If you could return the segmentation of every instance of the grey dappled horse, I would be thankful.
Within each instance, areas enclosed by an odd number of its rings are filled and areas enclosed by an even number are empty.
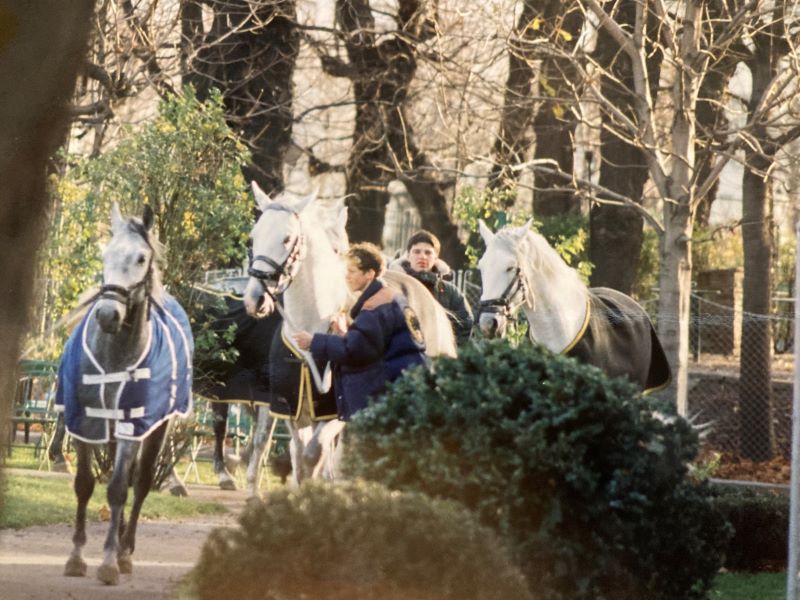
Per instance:
[[[117,585],[120,573],[131,573],[137,526],[141,508],[153,482],[155,461],[164,441],[170,421],[174,415],[187,416],[191,410],[191,365],[193,342],[185,311],[162,289],[157,265],[159,244],[151,236],[153,213],[146,206],[143,218],[123,219],[115,203],[112,212],[112,237],[103,254],[103,285],[97,299],[66,345],[60,366],[57,402],[62,408],[67,431],[72,437],[77,455],[77,470],[74,483],[77,505],[73,547],[65,568],[66,576],[85,576],[88,567],[82,555],[86,539],[86,508],[95,486],[92,462],[94,444],[115,444],[113,470],[106,492],[111,516],[98,577],[103,583]],[[127,524],[123,514],[131,481],[135,495]]]

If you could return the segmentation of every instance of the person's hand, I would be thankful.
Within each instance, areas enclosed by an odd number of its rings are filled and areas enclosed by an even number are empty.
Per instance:
[[[342,313],[337,313],[331,320],[330,325],[330,329],[333,334],[338,335],[345,335],[348,327],[346,315]]]
[[[309,333],[305,331],[301,331],[293,336],[293,338],[297,346],[302,350],[309,350],[313,336]]]

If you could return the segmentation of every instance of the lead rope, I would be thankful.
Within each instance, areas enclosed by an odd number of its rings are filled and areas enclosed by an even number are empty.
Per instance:
[[[316,387],[319,393],[324,394],[328,392],[331,387],[332,377],[330,363],[327,362],[323,375],[320,374],[316,364],[310,352],[298,348],[288,336],[284,336],[284,340],[288,343],[295,352],[301,356],[308,367],[310,371]],[[299,329],[294,323],[284,310],[281,303],[276,298],[275,303],[278,311],[286,323],[293,329],[299,331]]]

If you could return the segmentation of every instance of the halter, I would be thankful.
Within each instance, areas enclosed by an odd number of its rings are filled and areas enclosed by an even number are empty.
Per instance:
[[[252,248],[248,248],[249,263],[248,274],[260,282],[265,292],[274,299],[288,289],[297,273],[304,248],[304,237],[301,232],[294,240],[287,256],[281,264],[268,256],[260,255],[253,256]],[[254,263],[259,260],[268,264],[274,271],[269,272],[253,267]],[[292,215],[299,220],[298,214],[292,210]],[[270,287],[269,283],[274,283],[274,288]]]
[[[527,289],[527,285],[521,272],[521,268],[517,267],[511,281],[500,296],[496,299],[482,300],[479,306],[480,308],[479,313],[499,314],[507,319],[512,319],[515,312],[525,301],[525,293]],[[512,300],[521,293],[521,300],[515,303]]]
[[[143,225],[130,221],[128,224],[130,228],[142,238],[150,249],[151,253],[147,270],[142,280],[127,287],[113,284],[104,284],[100,289],[96,297],[111,300],[124,304],[129,312],[132,307],[132,298],[134,293],[141,287],[145,287],[145,298],[149,300],[152,287],[153,259],[155,254],[155,250],[150,242],[147,232]]]

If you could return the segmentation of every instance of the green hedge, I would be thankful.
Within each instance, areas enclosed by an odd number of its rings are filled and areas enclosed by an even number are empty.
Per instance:
[[[686,465],[697,455],[697,437],[687,422],[655,411],[665,409],[654,400],[639,397],[627,382],[607,379],[600,371],[527,344],[514,348],[502,342],[483,342],[464,349],[458,358],[438,361],[435,373],[413,372],[396,382],[383,399],[359,414],[348,427],[344,469],[347,474],[384,483],[394,489],[416,491],[461,502],[513,542],[517,557],[539,596],[550,599],[675,599],[706,598],[730,530],[712,504],[708,488],[688,482]]]
[[[215,529],[205,543],[199,561],[191,573],[187,596],[204,599],[234,598],[238,600],[301,600],[305,598],[336,600],[532,600],[525,579],[491,530],[480,525],[470,513],[453,503],[432,500],[420,494],[391,492],[378,484],[352,482],[335,485],[307,481],[298,492],[275,491],[266,503],[250,504],[240,517],[238,529]]]
[[[715,490],[716,496],[713,503],[733,526],[734,534],[727,547],[724,566],[731,571],[777,571],[786,569],[788,555],[789,499],[788,495],[764,491],[756,491],[725,486],[716,486]]]

